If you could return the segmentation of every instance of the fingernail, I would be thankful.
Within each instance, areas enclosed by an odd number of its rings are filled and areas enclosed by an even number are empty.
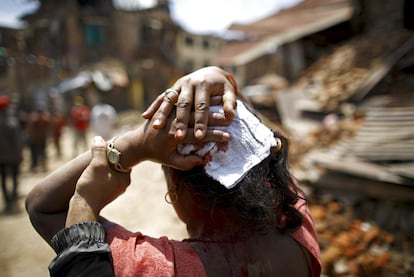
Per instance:
[[[155,119],[153,123],[153,125],[159,126],[161,124],[161,120],[157,119]]]
[[[99,144],[105,141],[103,139],[101,136],[94,136],[93,140],[93,144]]]
[[[223,139],[227,141],[231,139],[231,135],[228,133],[223,133]]]
[[[195,163],[194,161],[194,166],[200,166],[204,164],[200,161],[196,161]]]
[[[197,129],[195,135],[196,138],[201,138],[203,135],[203,133],[201,129]]]
[[[183,135],[183,130],[181,129],[176,129],[176,133],[175,136],[178,137],[182,137]]]

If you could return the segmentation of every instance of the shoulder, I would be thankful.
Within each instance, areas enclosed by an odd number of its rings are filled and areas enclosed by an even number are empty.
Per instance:
[[[141,232],[132,232],[117,224],[112,222],[107,221],[103,223],[106,233],[106,241],[114,248],[120,248],[127,249],[130,251],[140,251],[145,250],[145,252],[157,252],[162,253],[168,256],[172,255],[177,252],[177,253],[189,251],[194,251],[190,244],[186,242],[171,240],[164,236],[162,237],[156,238],[142,234]]]
[[[106,220],[103,224],[107,234],[106,240],[111,248],[115,272],[122,276],[126,275],[130,276],[135,275],[146,276],[162,275],[170,273],[174,276],[174,272],[204,272],[203,266],[196,252],[189,243],[171,240],[166,237],[155,238],[144,235],[139,232],[132,232],[127,230],[121,226]],[[201,274],[191,274],[186,276],[206,276]]]

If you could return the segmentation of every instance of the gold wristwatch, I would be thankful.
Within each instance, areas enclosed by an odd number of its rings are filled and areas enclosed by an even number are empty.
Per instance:
[[[114,144],[117,137],[115,135],[109,142],[107,148],[107,156],[108,162],[112,165],[114,170],[121,173],[129,173],[131,170],[131,168],[125,168],[120,164],[120,160],[121,152],[115,148]]]

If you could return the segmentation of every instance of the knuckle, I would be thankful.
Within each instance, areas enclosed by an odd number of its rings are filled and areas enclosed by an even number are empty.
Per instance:
[[[191,83],[191,77],[188,75],[183,77],[179,80],[183,83],[181,84],[187,85]]]
[[[175,97],[174,98],[171,94],[167,94],[166,96],[165,94],[164,101],[169,103],[171,103],[169,104],[175,103],[176,100]]]
[[[106,161],[102,159],[95,159],[93,160],[92,161],[91,165],[93,169],[93,170],[97,171],[101,171],[106,169]]]
[[[186,97],[183,97],[178,100],[177,105],[178,108],[187,109],[190,107],[191,107],[192,102],[191,99],[190,99]]]
[[[205,112],[209,111],[209,106],[207,102],[205,101],[201,101],[197,103],[196,102],[195,109],[196,111],[201,112]]]
[[[195,124],[194,129],[196,130],[200,129],[198,130],[207,130],[207,125],[201,122],[199,122]]]
[[[187,128],[187,124],[185,124],[185,122],[181,120],[177,119],[176,126],[175,124],[175,128],[174,132],[176,129],[180,129],[183,130]]]
[[[205,78],[201,78],[199,81],[200,86],[204,88],[208,87],[210,85],[209,81]]]

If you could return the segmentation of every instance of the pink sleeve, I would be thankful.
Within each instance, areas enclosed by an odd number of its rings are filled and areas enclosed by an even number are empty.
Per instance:
[[[312,276],[320,276],[321,272],[321,263],[319,243],[313,220],[308,207],[304,199],[300,199],[295,206],[298,211],[303,215],[303,222],[301,227],[291,234],[291,237],[295,239],[299,243],[309,251],[312,257],[312,272],[313,272]]]
[[[158,239],[142,235],[141,233],[132,233],[116,224],[112,224],[108,227],[106,227],[107,237],[106,239],[110,246],[112,253],[115,276],[206,276],[203,265],[197,253],[188,243],[170,240],[165,237],[158,238]]]

